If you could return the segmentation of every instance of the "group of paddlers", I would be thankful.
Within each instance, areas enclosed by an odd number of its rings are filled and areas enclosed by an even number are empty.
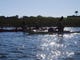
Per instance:
[[[57,27],[56,28],[52,28],[54,27],[48,29],[48,32],[55,32],[56,31],[60,33],[64,31],[63,20],[63,16],[57,21],[56,25],[57,23]],[[36,27],[31,29],[30,27],[29,30],[33,30],[34,29],[39,30],[39,28],[42,30],[46,30],[44,28],[37,26]],[[24,26],[25,24],[24,22],[22,28],[23,26],[23,30],[25,30],[26,27]]]

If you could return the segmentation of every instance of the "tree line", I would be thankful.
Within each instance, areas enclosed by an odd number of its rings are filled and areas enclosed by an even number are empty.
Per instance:
[[[53,27],[57,26],[57,23],[60,18],[61,17],[49,17],[39,16],[41,15],[34,17],[36,16],[29,16],[31,17],[27,16],[24,16],[19,18],[17,14],[16,16],[4,17],[6,16],[0,16],[0,27],[20,27],[24,26],[33,27],[37,26],[40,27],[52,27],[53,25]],[[65,17],[64,17],[63,21],[64,21],[63,25],[67,27],[80,27],[80,17],[76,18],[72,17],[73,18]]]

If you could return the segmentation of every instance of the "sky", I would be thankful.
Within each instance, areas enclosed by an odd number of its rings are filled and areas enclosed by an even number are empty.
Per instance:
[[[73,12],[78,11],[80,11],[80,0],[0,0],[0,16],[13,16],[17,15],[22,16],[39,16],[37,15],[45,16],[49,16],[56,17],[65,16],[74,15],[75,13]]]

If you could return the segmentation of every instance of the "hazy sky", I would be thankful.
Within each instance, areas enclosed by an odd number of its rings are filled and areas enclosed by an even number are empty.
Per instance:
[[[23,15],[28,16],[35,16],[39,15],[46,16],[51,16],[55,17],[64,16],[72,15],[75,13],[73,12],[77,10],[80,11],[80,0],[0,0],[0,15],[9,16],[13,16],[14,15],[25,16]]]

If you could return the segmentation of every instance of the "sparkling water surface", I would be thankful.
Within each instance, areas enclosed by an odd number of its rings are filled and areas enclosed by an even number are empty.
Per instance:
[[[62,34],[64,35],[55,34],[49,35],[51,34],[44,34],[46,35],[39,34],[41,35],[37,34],[34,34],[30,35],[26,33],[20,32],[0,32],[0,60],[80,60],[80,33]],[[77,31],[75,30],[80,31],[80,28],[65,28],[65,30],[75,31]]]

